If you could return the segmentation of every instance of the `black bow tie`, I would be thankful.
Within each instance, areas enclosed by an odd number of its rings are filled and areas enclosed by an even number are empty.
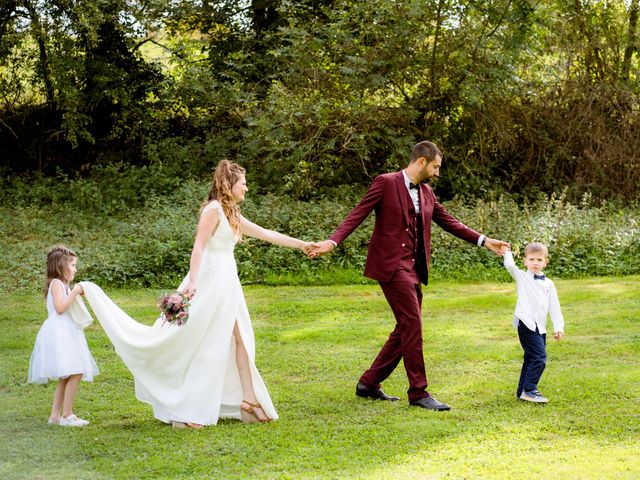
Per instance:
[[[540,274],[540,275],[535,274],[533,275],[535,280],[545,280],[545,278],[546,278],[544,274]]]
[[[417,189],[418,191],[419,187],[419,184],[414,184],[410,182],[409,187],[410,191],[412,189]]]

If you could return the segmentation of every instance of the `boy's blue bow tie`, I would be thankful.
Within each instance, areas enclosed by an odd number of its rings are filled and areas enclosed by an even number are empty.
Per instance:
[[[546,278],[544,274],[540,274],[540,275],[535,274],[533,275],[535,280],[544,280]]]

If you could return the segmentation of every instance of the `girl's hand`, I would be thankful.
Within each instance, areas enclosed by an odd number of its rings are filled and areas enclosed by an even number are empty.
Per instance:
[[[84,291],[81,285],[80,284],[76,284],[73,289],[73,292],[76,292],[76,295],[84,295]]]

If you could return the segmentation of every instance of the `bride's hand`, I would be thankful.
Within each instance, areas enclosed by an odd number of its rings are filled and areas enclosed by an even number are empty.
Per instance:
[[[189,282],[186,286],[182,292],[182,293],[190,299],[195,295],[196,291],[195,285],[191,282]]]
[[[303,242],[300,248],[306,255],[309,255],[312,250],[314,246],[314,243],[310,242]]]

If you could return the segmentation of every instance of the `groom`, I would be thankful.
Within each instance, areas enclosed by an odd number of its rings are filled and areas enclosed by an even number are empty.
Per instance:
[[[450,406],[437,400],[428,393],[422,346],[422,319],[421,314],[422,292],[421,283],[426,285],[428,281],[432,221],[448,232],[466,241],[486,248],[497,254],[508,247],[509,243],[489,238],[469,228],[448,213],[437,200],[431,188],[423,182],[438,176],[443,154],[433,142],[423,141],[413,146],[409,165],[402,171],[380,175],[374,179],[368,191],[329,239],[316,244],[311,256],[322,255],[331,251],[343,241],[375,210],[376,214],[375,226],[370,241],[364,275],[378,281],[396,319],[395,328],[369,369],[362,374],[356,388],[356,396],[397,402],[400,398],[384,394],[380,385],[393,371],[402,358],[410,384],[408,395],[410,405],[432,410],[450,410]]]

